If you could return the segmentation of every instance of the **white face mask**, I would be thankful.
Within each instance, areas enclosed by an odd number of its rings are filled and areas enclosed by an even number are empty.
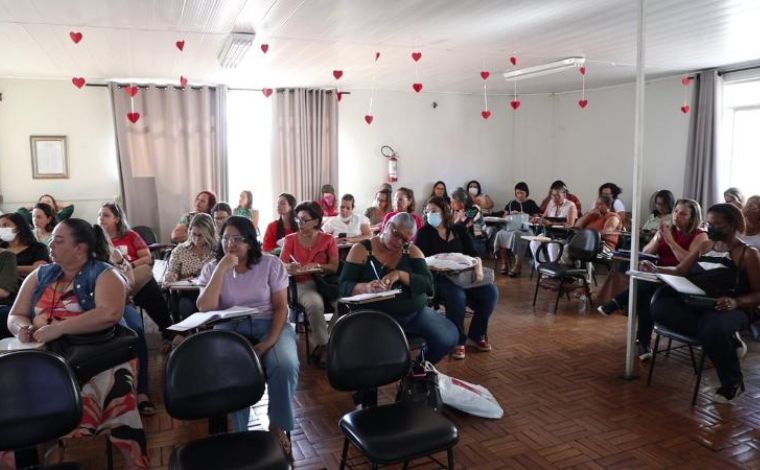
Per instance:
[[[0,239],[4,242],[9,242],[13,241],[16,237],[16,230],[12,228],[8,227],[0,227]]]
[[[476,187],[472,187],[468,189],[469,194],[472,196],[476,196],[478,194],[478,190]]]

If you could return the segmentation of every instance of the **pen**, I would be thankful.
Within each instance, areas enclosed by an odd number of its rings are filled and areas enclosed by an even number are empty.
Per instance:
[[[290,258],[294,263],[299,264],[299,263],[295,257],[291,254],[290,253]]]
[[[375,275],[377,280],[380,280],[380,278],[377,270],[372,260],[369,260],[370,265]]]

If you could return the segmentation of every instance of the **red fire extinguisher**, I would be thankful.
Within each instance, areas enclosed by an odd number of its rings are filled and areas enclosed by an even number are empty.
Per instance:
[[[381,146],[381,154],[388,159],[388,174],[387,179],[389,183],[393,183],[398,181],[398,157],[394,150],[388,145]]]

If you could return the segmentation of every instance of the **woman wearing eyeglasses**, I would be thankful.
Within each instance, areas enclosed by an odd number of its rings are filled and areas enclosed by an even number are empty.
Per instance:
[[[298,275],[299,271],[309,271],[316,270],[323,274],[334,274],[338,271],[339,259],[338,247],[335,238],[321,231],[323,213],[319,204],[312,201],[302,203],[295,207],[296,221],[299,229],[296,233],[286,236],[280,258],[286,265],[288,274],[292,275],[297,283],[297,301],[304,309],[308,317],[313,339],[314,349],[309,352],[319,366],[326,366],[326,346],[328,339],[328,327],[324,316],[325,310],[325,302],[311,274]]]
[[[292,404],[299,376],[299,365],[295,332],[287,321],[287,296],[288,278],[284,265],[274,256],[262,253],[253,224],[248,218],[233,215],[223,224],[221,242],[217,250],[216,260],[205,265],[199,277],[199,282],[205,285],[198,298],[197,307],[202,312],[229,308],[235,306],[256,307],[259,312],[238,323],[225,323],[216,328],[234,330],[251,340],[266,372],[269,395],[269,412],[270,430],[277,435],[287,454],[291,457],[291,445],[286,433],[294,428],[294,421]],[[233,424],[235,431],[246,431],[250,409],[246,408],[233,414]]]

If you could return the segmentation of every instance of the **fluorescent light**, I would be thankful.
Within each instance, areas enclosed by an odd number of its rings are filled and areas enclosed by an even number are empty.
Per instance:
[[[244,58],[251,46],[255,38],[255,33],[233,32],[227,38],[223,46],[218,55],[218,59],[221,66],[225,68],[236,68]]]
[[[560,72],[572,68],[577,68],[584,64],[586,59],[583,57],[570,57],[554,62],[525,68],[504,73],[503,76],[505,80],[518,80],[524,78],[541,76]]]

